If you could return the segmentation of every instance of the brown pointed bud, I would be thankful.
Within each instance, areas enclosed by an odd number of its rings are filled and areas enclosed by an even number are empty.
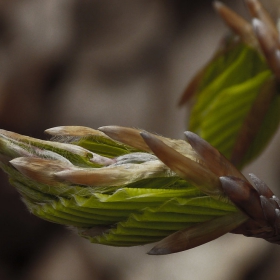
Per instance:
[[[239,178],[230,176],[226,177],[219,177],[222,184],[222,187],[225,193],[235,205],[251,218],[256,221],[261,221],[265,220],[264,214],[262,208],[259,196],[256,190],[247,182]]]
[[[269,199],[262,195],[260,197],[261,205],[265,218],[270,225],[273,226],[274,226],[275,222],[277,217],[275,211],[275,204],[272,203]]]
[[[267,186],[265,183],[252,174],[250,175],[255,185],[255,189],[248,183],[233,177],[221,177],[220,179],[224,190],[232,202],[244,212],[250,219],[231,232],[242,234],[246,236],[252,236],[258,238],[262,238],[272,243],[279,244],[280,240],[279,230],[280,220],[279,200]]]
[[[256,47],[258,46],[258,43],[254,35],[254,33],[251,24],[245,20],[240,16],[221,2],[217,1],[214,2],[214,7],[220,16],[228,26],[233,32],[234,33],[240,36],[241,40],[251,46]]]
[[[278,45],[280,48],[279,36],[278,31],[275,24],[274,20],[272,18],[259,1],[255,0],[246,0],[246,3],[250,13],[253,18],[256,18],[263,22],[267,27],[269,30],[269,32],[272,36],[277,43],[278,41]]]
[[[249,175],[254,184],[255,188],[259,194],[268,198],[272,198],[274,195],[274,194],[266,184],[256,176],[254,174],[250,173]]]
[[[116,126],[107,126],[99,128],[99,129],[111,138],[122,143],[140,150],[148,152],[153,152],[150,148],[140,135],[143,130],[140,130],[131,128]],[[180,140],[175,140],[149,133],[154,137],[160,140],[170,147],[171,147],[182,154],[187,156],[191,158],[196,157],[190,145],[186,141]]]
[[[200,156],[202,160],[201,164],[205,165],[208,169],[218,176],[229,176],[229,175],[238,177],[242,178],[246,181],[245,177],[238,171],[236,167],[231,164],[219,151],[212,146],[206,141],[193,132],[188,131],[184,133],[188,141],[196,153]]]
[[[141,135],[147,144],[156,156],[166,165],[180,176],[188,181],[198,187],[201,191],[210,195],[221,195],[221,192],[219,180],[217,176],[209,170],[198,163],[184,156],[175,150],[165,144],[160,140],[154,136],[146,132],[141,132]]]

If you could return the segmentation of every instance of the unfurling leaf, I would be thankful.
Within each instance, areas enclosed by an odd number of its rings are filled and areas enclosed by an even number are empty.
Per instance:
[[[21,193],[24,202],[31,212],[42,219],[76,228],[78,233],[92,242],[115,246],[133,246],[160,241],[148,254],[166,254],[186,250],[212,240],[228,232],[242,233],[249,236],[261,237],[271,242],[278,242],[278,232],[280,217],[279,200],[262,181],[253,176],[252,180],[256,185],[256,190],[237,169],[217,150],[194,133],[186,132],[187,141],[170,139],[143,131],[124,127],[109,126],[101,128],[102,132],[82,127],[60,127],[47,130],[54,137],[52,141],[44,141],[2,130],[0,132],[0,166],[9,175],[11,184]]]
[[[192,99],[194,104],[191,109],[189,125],[189,129],[199,135],[215,147],[233,163],[240,168],[260,154],[274,134],[280,121],[280,96],[279,92],[280,72],[280,43],[278,31],[273,21],[265,10],[257,0],[247,0],[246,2],[252,17],[252,23],[247,22],[233,11],[220,2],[215,2],[214,7],[233,33],[222,45],[213,58],[194,78],[190,83],[183,95],[180,102],[181,105]]]

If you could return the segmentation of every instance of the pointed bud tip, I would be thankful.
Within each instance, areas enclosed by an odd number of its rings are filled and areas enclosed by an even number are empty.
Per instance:
[[[145,140],[147,139],[147,140],[152,138],[150,134],[149,133],[145,131],[141,131],[140,133],[141,137]]]
[[[98,130],[106,134],[107,133],[114,132],[118,132],[119,128],[120,127],[116,126],[112,125],[113,126],[103,126],[98,128]]]
[[[104,126],[100,127],[97,129],[103,132],[109,129],[110,128],[112,127],[110,126]]]
[[[251,173],[248,174],[254,184],[257,189],[258,187],[262,182],[255,174]]]
[[[251,179],[258,179],[258,178],[255,174],[251,173],[247,174],[249,175]]]
[[[174,252],[171,252],[168,248],[164,248],[155,246],[156,247],[154,247],[148,252],[146,253],[149,255],[165,255],[173,253]]]
[[[228,179],[230,179],[226,176],[222,176],[220,177],[219,178],[219,179],[222,183],[227,182],[228,182]]]
[[[211,148],[209,143],[208,143],[202,138],[196,134],[190,131],[185,131],[184,134],[186,138],[187,141],[195,151],[196,151],[199,155],[202,147],[205,149],[212,149],[212,146]]]
[[[55,128],[50,128],[45,130],[44,132],[47,134],[52,135],[56,135],[60,134],[63,129],[63,127],[53,127]]]
[[[155,136],[145,131],[142,131],[141,130],[140,135],[151,150],[156,154],[156,150],[154,149],[158,149],[158,146],[161,145],[165,145],[162,141]]]
[[[186,138],[189,143],[189,144],[193,143],[193,142],[198,140],[202,140],[203,139],[196,134],[190,131],[185,131],[184,134]]]
[[[108,137],[109,137],[115,140],[122,142],[122,138],[121,133],[123,133],[123,129],[125,129],[124,127],[111,125],[112,126],[103,126],[98,128],[98,132],[99,131]]]
[[[185,131],[184,134],[187,138],[192,137],[193,135],[197,135],[196,134],[190,131]]]
[[[46,133],[52,136],[77,136],[81,137],[89,135],[97,135],[102,134],[102,133],[94,129],[88,127],[80,126],[60,126],[58,127],[50,128],[44,131]]]
[[[9,162],[17,169],[20,167],[24,166],[26,163],[27,162],[25,157],[21,157],[13,159]]]
[[[219,178],[219,179],[222,185],[224,190],[226,189],[227,190],[233,190],[235,189],[237,184],[238,184],[238,178],[230,176],[222,176],[220,177]]]

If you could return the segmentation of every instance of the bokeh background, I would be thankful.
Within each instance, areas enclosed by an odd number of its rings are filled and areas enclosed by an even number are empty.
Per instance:
[[[187,122],[187,110],[177,106],[180,95],[193,75],[212,55],[227,30],[214,11],[210,0],[102,0],[1,0],[0,8],[0,127],[9,130],[35,137],[46,138],[42,131],[48,128],[61,125],[81,125],[96,128],[106,125],[118,125],[142,128],[174,138],[182,138]],[[64,227],[43,221],[33,216],[26,210],[17,193],[9,184],[6,175],[1,171],[0,198],[0,280],[7,280],[138,280],[229,279],[280,279],[278,271],[280,249],[263,241],[230,234],[210,243],[188,251],[168,256],[149,256],[145,254],[152,245],[130,248],[116,248],[91,244]],[[266,182],[276,193],[280,195],[279,148],[280,133],[278,133],[264,154],[255,162],[246,168],[245,173],[253,172]],[[247,18],[248,15],[243,0],[229,1],[223,1]],[[264,4],[277,18],[279,0],[266,0]]]

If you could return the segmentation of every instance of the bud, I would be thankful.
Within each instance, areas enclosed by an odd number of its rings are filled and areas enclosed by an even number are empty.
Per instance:
[[[230,231],[263,238],[273,243],[278,238],[275,233],[278,228],[280,216],[279,201],[264,183],[253,177],[256,187],[256,191],[246,179],[230,162],[208,143],[193,133],[186,132],[187,141],[170,139],[135,129],[113,126],[101,127],[99,131],[82,127],[60,127],[47,130],[53,137],[53,141],[45,141],[2,130],[0,132],[0,166],[9,175],[11,184],[20,192],[27,207],[35,215],[46,220],[75,228],[80,235],[95,243],[117,246],[132,246],[160,241],[149,253],[154,254],[168,254],[192,248],[214,239]]]
[[[233,163],[240,168],[256,157],[265,147],[277,129],[280,118],[280,98],[278,85],[280,78],[280,47],[279,34],[273,21],[265,10],[257,0],[247,0],[246,4],[252,17],[252,23],[248,22],[220,2],[214,2],[215,9],[232,31],[232,35],[225,40],[210,62],[198,73],[190,83],[180,101],[181,105],[192,99],[193,104],[190,115],[189,129],[198,134],[216,148]]]

